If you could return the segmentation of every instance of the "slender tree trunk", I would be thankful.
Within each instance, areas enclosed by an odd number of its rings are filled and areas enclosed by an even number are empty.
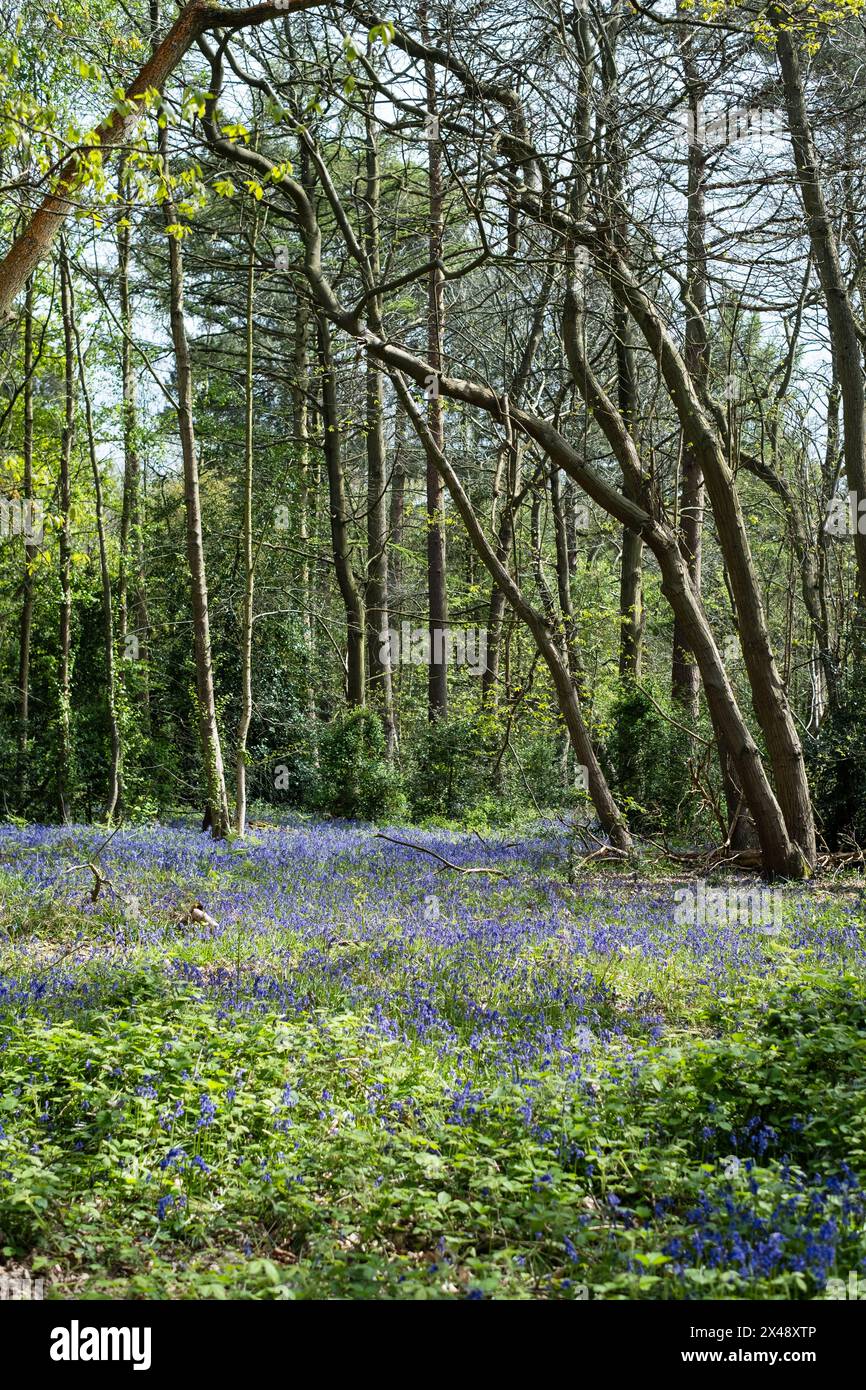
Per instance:
[[[685,365],[701,391],[706,388],[709,365],[709,352],[706,329],[707,291],[706,251],[706,155],[704,145],[704,92],[694,54],[692,32],[685,28],[680,45],[687,91],[689,126],[686,249],[686,294]],[[701,559],[704,483],[699,462],[688,442],[683,440],[679,508],[680,546],[696,591],[701,591]],[[699,709],[700,675],[691,652],[685,644],[681,625],[675,618],[674,625],[672,667],[672,697],[693,723],[697,721]]]
[[[844,464],[849,492],[854,492],[859,503],[866,499],[866,394],[864,390],[863,357],[858,326],[841,261],[834,223],[826,205],[816,150],[807,111],[798,51],[788,11],[773,5],[768,14],[774,27],[794,159],[809,239],[821,283],[833,348],[834,368],[838,376],[842,403]],[[866,660],[866,536],[855,526],[854,542],[857,570],[857,596],[855,634],[858,663]]]
[[[508,566],[514,535],[514,509],[517,480],[516,468],[517,449],[513,438],[509,432],[509,440],[502,446],[497,463],[491,512],[493,524],[496,529],[496,557],[503,566]],[[487,654],[482,680],[482,704],[495,706],[497,702],[506,596],[495,584],[491,588],[487,626]],[[498,501],[502,472],[507,476],[507,496],[499,517]]]
[[[118,232],[118,290],[120,307],[122,415],[124,461],[123,486],[119,544],[118,605],[118,646],[122,659],[140,662],[143,679],[139,687],[146,723],[149,715],[148,646],[148,621],[144,571],[141,507],[141,469],[138,446],[138,425],[133,354],[134,329],[129,281],[130,231],[127,218],[123,217]],[[125,162],[122,158],[118,181],[118,190],[122,207],[126,197],[127,180]],[[135,616],[130,632],[130,608]]]
[[[239,838],[245,836],[247,808],[247,742],[253,707],[252,678],[252,655],[255,566],[253,540],[254,442],[254,328],[255,266],[257,223],[254,224],[250,245],[246,290],[246,326],[244,392],[244,464],[242,533],[241,544],[244,588],[242,606],[240,642],[241,662],[241,710],[236,741],[236,797],[234,829]]]
[[[445,305],[444,300],[444,274],[442,268],[444,222],[441,148],[438,127],[435,64],[427,60],[425,70],[428,135],[429,260],[431,267],[428,277],[428,335],[427,356],[433,374],[428,386],[428,425],[437,448],[444,449],[444,411],[439,389],[439,376],[442,370]],[[428,687],[428,711],[431,720],[447,717],[448,708],[447,662],[446,658],[447,604],[444,501],[444,489],[439,473],[428,457],[426,477],[427,514],[427,555],[430,656]],[[421,31],[425,42],[429,41],[427,26],[427,3],[423,0],[421,11]]]
[[[335,571],[346,614],[347,642],[347,700],[350,706],[363,706],[365,699],[365,644],[366,628],[363,596],[352,562],[349,523],[341,445],[341,434],[337,404],[335,374],[331,349],[330,330],[326,316],[320,311],[317,316],[319,357],[321,376],[323,440],[323,449],[328,477],[331,536]]]
[[[396,752],[396,727],[394,717],[390,646],[384,639],[389,627],[388,572],[387,542],[388,538],[386,460],[383,421],[382,371],[372,359],[368,359],[366,370],[367,526],[367,575],[366,598],[367,649],[371,701],[380,711],[389,757]]]
[[[395,463],[392,474],[388,526],[390,556],[389,557],[389,596],[399,596],[403,580],[403,564],[401,552],[404,542],[406,470],[404,464],[398,459]]]
[[[568,667],[574,686],[583,705],[587,702],[586,680],[579,648],[569,572],[567,535],[559,468],[555,464],[549,471],[549,484],[554,527],[557,587],[564,647]]]
[[[116,672],[112,594],[103,501],[102,483],[97,455],[92,409],[80,339],[74,315],[74,297],[70,289],[70,304],[85,422],[94,493],[102,604],[107,711],[111,749],[105,810],[105,819],[110,825],[122,801],[122,782],[123,752],[117,708]]]
[[[620,570],[620,632],[619,673],[621,678],[640,679],[642,667],[645,619],[643,601],[643,542],[640,534],[626,527],[623,531]],[[634,350],[631,337],[631,326],[627,315],[617,306],[614,311],[615,323],[618,397],[620,410],[629,432],[633,434],[637,412],[637,379]],[[630,496],[628,481],[624,479],[625,496]]]
[[[680,545],[695,586],[700,592],[704,486],[700,466],[689,450],[685,449],[683,453],[679,503]],[[673,700],[684,708],[691,720],[697,720],[699,709],[700,676],[691,651],[686,647],[681,625],[674,621],[671,683]]]
[[[390,644],[385,640],[389,626],[388,584],[386,451],[384,433],[382,368],[369,354],[366,361],[367,544],[366,612],[368,669],[371,702],[380,711],[389,758],[396,752],[396,727],[394,717]],[[366,165],[365,250],[373,283],[380,279],[379,226],[380,179],[378,150],[372,110],[366,111],[366,133],[365,156]],[[370,315],[376,327],[380,327],[380,303],[374,299]]]
[[[300,579],[305,656],[304,685],[304,706],[307,712],[314,762],[318,766],[317,716],[313,674],[315,667],[315,631],[309,555],[310,535],[310,501],[316,494],[311,482],[311,463],[309,443],[309,414],[308,401],[309,379],[308,365],[310,314],[307,301],[299,296],[296,308],[294,339],[293,377],[291,390],[293,429],[297,447],[300,479],[298,533],[301,552]]]
[[[58,658],[59,736],[57,778],[59,818],[63,824],[69,821],[71,765],[71,702],[70,679],[72,602],[71,579],[71,464],[75,433],[75,355],[72,314],[71,279],[65,242],[61,242],[60,255],[61,306],[64,346],[64,422],[61,439],[59,500],[60,504],[59,559],[60,583],[60,613]]]
[[[175,235],[167,233],[170,275],[170,314],[177,380],[178,422],[183,462],[187,555],[191,589],[199,730],[207,797],[204,822],[210,829],[214,838],[223,838],[229,830],[229,816],[224,767],[217,718],[212,657],[197,448],[194,425],[192,373],[184,310],[184,276],[181,244]],[[162,204],[166,229],[177,223],[177,213],[171,198]],[[166,131],[162,131],[161,143],[164,166],[168,175]]]
[[[23,812],[27,802],[29,778],[29,713],[31,640],[35,584],[34,571],[38,550],[28,531],[25,537],[22,600],[19,635],[18,716],[18,754],[17,787],[19,805]],[[33,335],[33,312],[34,290],[32,276],[27,285],[24,314],[23,457],[23,488],[25,507],[30,517],[34,497],[33,482],[33,382],[34,372]]]
[[[628,6],[616,0],[605,21],[605,41],[600,47],[599,57],[604,98],[608,115],[605,124],[606,155],[606,189],[617,239],[623,254],[627,253],[627,218],[625,194],[628,159],[622,138],[619,110],[619,79],[617,50],[623,18]],[[620,566],[620,616],[619,671],[621,679],[639,680],[641,674],[645,620],[643,602],[643,542],[639,533],[623,528]],[[630,433],[635,429],[638,403],[638,383],[630,319],[621,306],[614,304],[614,334],[617,368],[617,391],[620,411]],[[584,140],[589,141],[591,129],[588,121],[592,74],[587,72],[581,85],[587,90]],[[582,67],[586,68],[591,50],[589,37],[581,40]],[[625,496],[631,497],[628,480],[623,478]],[[586,214],[584,197],[579,216]]]

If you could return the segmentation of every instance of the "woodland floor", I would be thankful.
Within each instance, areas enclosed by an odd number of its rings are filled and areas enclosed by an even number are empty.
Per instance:
[[[464,875],[356,825],[301,823],[220,845],[186,827],[125,827],[108,842],[100,827],[0,827],[0,1262],[44,1279],[46,1297],[239,1298],[824,1298],[828,1279],[866,1275],[866,940],[860,894],[852,885],[785,889],[781,925],[678,923],[676,878],[632,876],[589,866],[569,885],[564,840],[552,829],[490,839],[419,829],[389,831],[478,873]],[[196,900],[210,919],[181,924]],[[87,865],[99,851],[100,889]]]

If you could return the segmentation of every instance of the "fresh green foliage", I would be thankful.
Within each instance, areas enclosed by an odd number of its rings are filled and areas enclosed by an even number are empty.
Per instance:
[[[565,887],[561,849],[549,836],[517,843],[412,832],[417,841],[460,864],[497,864],[507,877],[443,875],[433,859],[337,826],[264,832],[245,846],[214,846],[190,832],[134,831],[114,840],[101,859],[111,887],[92,905],[63,867],[94,852],[95,832],[4,831],[5,907],[0,966],[0,1237],[3,1253],[49,1274],[48,1296],[224,1298],[813,1298],[866,1261],[866,1020],[861,913],[791,891],[780,928],[677,925],[669,880],[637,888],[608,876]],[[217,925],[178,927],[179,908],[192,892],[208,905]]]
[[[320,740],[319,803],[321,809],[336,816],[376,820],[398,819],[406,808],[397,770],[387,759],[385,737],[380,716],[372,709],[357,709],[340,714],[324,729]]]

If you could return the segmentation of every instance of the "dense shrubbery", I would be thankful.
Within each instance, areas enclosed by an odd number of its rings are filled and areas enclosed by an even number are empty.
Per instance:
[[[495,751],[491,737],[492,721],[479,716],[434,720],[419,731],[413,745],[408,783],[412,815],[419,819],[441,818],[451,820],[458,819],[497,790],[496,773],[492,761]]]
[[[611,781],[633,827],[642,830],[684,831],[694,810],[688,792],[689,783],[686,760],[690,751],[689,742],[680,730],[666,718],[643,691],[631,684],[625,684],[611,712],[611,732],[606,743],[606,754],[612,770]]]
[[[385,820],[399,818],[405,811],[405,799],[399,775],[394,765],[387,760],[385,737],[380,717],[371,709],[356,709],[340,715],[324,728],[320,739],[318,788],[316,798],[319,808],[334,816],[357,817],[367,820]]]
[[[849,689],[835,708],[828,713],[817,735],[806,741],[817,823],[830,849],[852,848],[852,841],[861,846],[866,844],[866,741],[862,705],[862,690]]]

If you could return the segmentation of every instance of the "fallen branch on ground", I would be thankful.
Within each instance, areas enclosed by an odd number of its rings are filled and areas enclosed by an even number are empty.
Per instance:
[[[460,866],[446,859],[434,851],[419,845],[389,836],[377,831],[374,838],[382,839],[394,844],[411,849],[430,856],[439,861],[442,865],[450,870],[463,874],[486,874],[506,878],[510,877],[505,871],[488,867],[471,867]]]

